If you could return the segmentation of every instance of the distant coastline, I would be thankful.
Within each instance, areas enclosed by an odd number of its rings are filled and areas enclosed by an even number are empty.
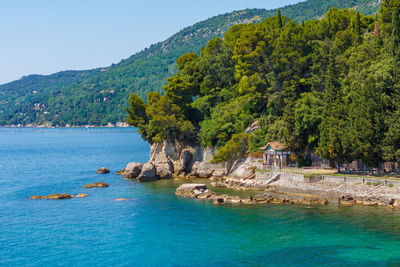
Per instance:
[[[66,124],[65,126],[53,125],[51,123],[41,124],[42,125],[33,124],[21,125],[23,124],[13,125],[1,125],[0,128],[124,128],[133,127],[128,124],[129,123],[123,122],[118,122],[114,124],[109,122],[107,125],[78,125],[80,126]]]

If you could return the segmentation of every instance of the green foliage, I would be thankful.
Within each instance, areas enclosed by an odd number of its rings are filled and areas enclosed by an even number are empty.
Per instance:
[[[217,153],[214,157],[212,161],[212,163],[226,162],[229,161],[235,160],[241,157],[248,149],[250,136],[246,133],[240,133],[232,136],[232,137],[226,144],[226,145],[219,149]]]
[[[278,8],[277,15],[277,24],[278,28],[282,28],[283,26],[282,18],[281,13],[281,12]]]
[[[177,62],[176,60],[178,70],[182,71],[186,65],[187,64],[198,58],[198,57],[197,53],[188,53],[184,54],[177,59]]]
[[[391,188],[395,186],[392,184],[388,184],[388,188],[389,186]]]
[[[335,54],[331,53],[329,59],[329,63],[326,78],[326,85],[324,97],[324,107],[323,118],[320,127],[320,138],[317,153],[328,159],[341,163],[351,160],[346,146],[346,119],[345,107],[343,97],[343,92],[341,89],[341,84],[339,80],[338,73],[336,66]]]
[[[278,38],[279,30],[275,27],[277,10],[247,9],[217,16],[201,22],[186,28],[162,42],[156,44],[122,61],[107,68],[84,71],[72,71],[62,72],[47,76],[37,75],[32,75],[11,83],[0,86],[0,125],[13,124],[19,124],[26,125],[30,123],[40,124],[48,121],[55,125],[83,125],[87,124],[102,125],[112,122],[125,121],[126,117],[125,107],[129,105],[129,94],[134,93],[144,99],[148,92],[155,91],[162,94],[167,77],[171,77],[181,70],[185,76],[188,73],[208,73],[200,78],[190,75],[193,80],[183,78],[187,82],[193,84],[193,90],[202,90],[202,95],[217,94],[225,89],[233,87],[234,81],[234,65],[231,55],[236,41],[247,26],[240,23],[257,23],[268,17],[272,17],[274,23],[267,25],[266,34],[271,37],[266,40],[266,44]],[[281,8],[283,28],[288,21],[287,17],[299,22],[314,18],[320,18],[330,7],[334,6],[340,9],[356,7],[361,13],[372,14],[380,7],[376,4],[377,0],[310,0]],[[224,45],[220,54],[202,58],[202,63],[195,57],[210,39],[224,36]],[[321,35],[326,26],[314,21],[305,23],[309,30],[308,35]],[[281,67],[287,65],[287,60],[297,60],[297,54],[287,59],[276,54],[277,58],[271,58],[274,66],[281,62]],[[265,84],[274,82],[276,78],[261,73],[261,77]],[[292,65],[294,73],[304,67],[304,63]],[[180,56],[190,52],[196,52],[182,57],[179,61],[175,63]],[[40,103],[40,109],[34,106]],[[365,19],[361,16],[362,24]],[[390,14],[390,23],[392,18]]]

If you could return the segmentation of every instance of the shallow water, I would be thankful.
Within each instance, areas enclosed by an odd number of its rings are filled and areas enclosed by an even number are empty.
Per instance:
[[[46,265],[103,266],[178,266],[188,265],[195,266],[258,266],[262,265],[281,266],[396,266],[400,264],[400,212],[384,208],[370,207],[338,207],[334,205],[313,207],[301,206],[214,206],[208,201],[178,198],[174,194],[175,188],[182,182],[173,180],[142,184],[121,178],[113,173],[131,161],[145,162],[149,156],[149,146],[131,129],[108,129],[100,128],[78,129],[20,129],[0,128],[0,266],[41,266]],[[89,198],[65,200],[30,200],[28,196],[55,193],[76,193],[88,193]],[[82,189],[82,185],[97,181],[107,182],[111,187],[102,189]],[[94,173],[101,165],[112,169],[112,174],[102,175]],[[116,198],[125,198],[129,200],[117,202]]]

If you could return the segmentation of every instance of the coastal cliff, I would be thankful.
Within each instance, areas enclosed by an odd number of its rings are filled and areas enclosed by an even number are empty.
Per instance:
[[[216,153],[218,149],[214,147],[203,147],[197,144],[191,144],[177,141],[176,139],[168,139],[161,143],[156,143],[151,145],[150,160],[149,162],[153,163],[157,167],[162,168],[166,165],[170,166],[171,171],[176,175],[189,175],[201,178],[209,178],[212,176],[222,177],[228,174],[230,168],[230,164],[214,164],[210,163],[213,157]]]

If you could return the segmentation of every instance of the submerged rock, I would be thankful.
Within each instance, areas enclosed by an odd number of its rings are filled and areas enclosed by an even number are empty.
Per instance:
[[[57,194],[51,194],[43,198],[52,199],[70,199],[74,197],[73,195],[63,193],[61,194],[55,193]]]
[[[151,163],[145,163],[142,168],[142,170],[140,174],[137,178],[137,181],[140,182],[154,181],[158,180],[156,173],[156,169],[154,165]]]
[[[84,185],[86,186],[81,186],[84,188],[93,188],[93,185],[89,184]]]
[[[135,162],[132,162],[128,164],[124,170],[123,175],[124,178],[128,178],[133,179],[137,178],[140,174],[142,170],[143,164]]]
[[[30,197],[32,199],[69,199],[74,198],[74,196],[69,194],[61,193],[62,194],[54,193],[56,194],[52,194],[45,196],[40,196],[38,195]]]
[[[96,173],[101,174],[106,174],[110,173],[110,170],[104,167],[99,168],[96,172]]]
[[[75,196],[77,198],[84,198],[88,197],[88,195],[84,193],[81,193]]]
[[[30,199],[42,199],[45,197],[38,195],[34,195],[36,196],[31,196]]]
[[[124,168],[118,171],[116,171],[116,174],[119,175],[123,175],[126,169]]]
[[[92,186],[98,188],[102,188],[109,187],[109,185],[107,183],[103,182],[96,182],[92,184]]]

